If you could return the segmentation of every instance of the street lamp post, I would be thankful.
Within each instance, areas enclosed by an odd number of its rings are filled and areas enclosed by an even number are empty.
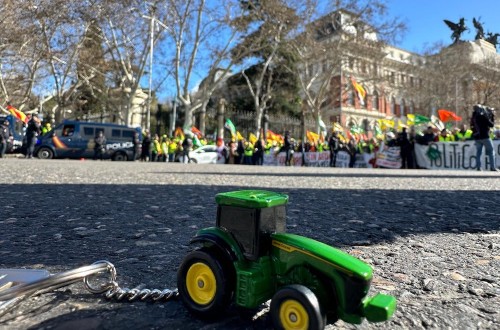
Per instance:
[[[152,10],[152,14],[150,18],[150,54],[149,64],[150,68],[149,77],[149,86],[147,106],[146,127],[147,130],[150,131],[151,109],[152,97],[152,89],[153,67],[153,62],[154,40],[154,36],[155,14],[155,8],[153,5]]]

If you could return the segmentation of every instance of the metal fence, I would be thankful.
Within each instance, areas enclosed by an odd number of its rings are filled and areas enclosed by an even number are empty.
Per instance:
[[[268,122],[268,129],[277,134],[284,134],[285,131],[289,131],[292,137],[301,138],[301,119],[290,116],[286,114],[267,114]],[[255,131],[255,112],[251,111],[237,110],[226,110],[224,117],[230,119],[243,137],[247,138],[248,134]],[[214,131],[216,127],[216,109],[208,109],[206,119],[207,134]],[[305,121],[306,130],[316,131],[316,124],[314,119],[310,115]]]

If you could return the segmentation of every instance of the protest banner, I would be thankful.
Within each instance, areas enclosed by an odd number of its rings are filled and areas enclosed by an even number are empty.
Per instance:
[[[476,170],[476,149],[474,141],[466,141],[464,142],[436,142],[429,145],[415,145],[415,152],[417,164],[420,168],[433,169],[462,170]],[[496,164],[500,166],[500,140],[494,140],[493,142]],[[481,159],[482,169],[490,169],[489,160],[483,147]]]

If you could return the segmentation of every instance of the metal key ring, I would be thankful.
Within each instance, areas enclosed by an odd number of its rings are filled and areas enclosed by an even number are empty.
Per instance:
[[[110,275],[110,281],[98,287],[94,287],[90,284],[89,279],[92,275],[99,273],[99,272],[85,276],[83,279],[86,289],[90,292],[95,294],[99,294],[104,292],[116,286],[116,282],[117,276],[116,269],[113,264],[108,261],[104,260],[100,261],[98,261],[91,265],[99,264],[103,264],[103,263],[107,265],[107,271],[109,271]]]
[[[39,294],[62,287],[75,283],[83,279],[88,289],[97,290],[97,292],[104,292],[112,286],[111,282],[106,284],[106,289],[102,286],[98,288],[91,287],[85,279],[89,276],[106,271],[109,271],[113,282],[116,278],[116,271],[114,266],[108,261],[99,261],[89,266],[85,266],[52,275],[47,278],[41,279],[33,282],[20,284],[4,290],[0,291],[0,301],[8,300],[25,295],[35,294]]]

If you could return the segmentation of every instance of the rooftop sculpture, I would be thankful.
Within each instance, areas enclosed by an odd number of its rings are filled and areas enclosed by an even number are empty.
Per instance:
[[[448,20],[444,20],[444,21],[447,25],[453,32],[451,36],[453,40],[453,44],[456,44],[460,42],[460,38],[463,33],[467,30],[468,30],[467,26],[465,24],[465,19],[461,17],[458,23],[454,23]]]

